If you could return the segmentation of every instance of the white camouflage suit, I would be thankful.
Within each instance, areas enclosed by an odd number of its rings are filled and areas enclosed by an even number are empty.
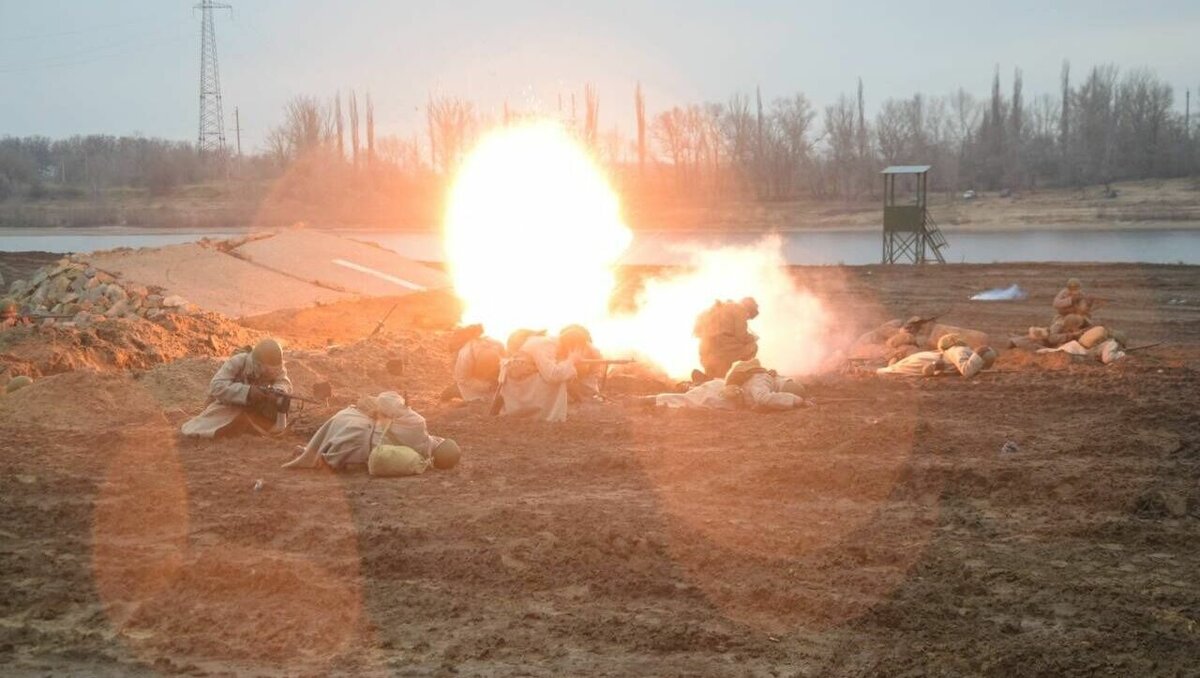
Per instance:
[[[374,398],[369,398],[336,413],[319,428],[297,458],[283,465],[284,468],[315,468],[323,462],[333,469],[339,469],[349,465],[367,463],[372,449],[381,444],[408,446],[427,459],[444,438],[429,435],[424,417],[409,407],[401,396],[393,392],[385,392]]]
[[[467,342],[457,353],[453,371],[454,380],[462,399],[466,402],[490,401],[496,392],[498,385],[496,379],[483,379],[478,376],[478,362],[477,357],[481,351],[493,351],[503,355],[504,347],[499,341],[489,337],[479,337]]]
[[[514,355],[502,364],[499,395],[503,400],[503,406],[499,414],[517,416],[531,416],[544,421],[556,422],[566,420],[568,405],[568,383],[577,377],[576,362],[573,356],[563,360],[557,359],[558,343],[557,338],[535,335],[528,338]]]
[[[924,376],[926,367],[941,362],[953,367],[960,374],[966,378],[971,378],[984,369],[984,358],[966,346],[953,346],[943,351],[924,351],[913,354],[887,367],[879,368],[876,372],[881,375],[892,374],[907,376]]]

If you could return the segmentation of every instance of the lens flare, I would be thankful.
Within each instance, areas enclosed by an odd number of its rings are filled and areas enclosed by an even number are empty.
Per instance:
[[[619,202],[604,175],[581,146],[556,123],[546,121],[497,130],[486,136],[464,161],[451,192],[445,225],[445,248],[457,295],[464,303],[463,322],[482,323],[489,334],[502,339],[519,327],[556,331],[568,323],[593,323],[605,317],[614,284],[613,265],[631,242],[631,233],[621,219]]]

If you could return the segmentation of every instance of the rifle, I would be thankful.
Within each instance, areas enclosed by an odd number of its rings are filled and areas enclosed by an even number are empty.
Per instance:
[[[1124,349],[1124,352],[1127,353],[1138,351],[1158,346],[1163,344],[1166,342],[1161,341]]]
[[[610,367],[614,365],[624,365],[637,363],[635,359],[581,359],[576,362],[576,365],[585,367],[596,366],[603,366],[603,371],[597,393],[602,399],[608,401],[609,399],[603,395],[603,391],[606,385]]]
[[[373,337],[378,333],[379,333],[384,326],[386,322],[399,304],[394,304],[378,323],[373,330],[368,336],[368,338]]]
[[[265,386],[260,388],[269,395],[273,396],[276,400],[276,410],[285,414],[291,411],[291,405],[292,401],[297,401],[302,403],[318,405],[324,404],[325,402],[289,393],[279,388],[272,386]]]
[[[59,314],[21,314],[17,317],[24,319],[34,320],[55,319],[70,319],[75,317],[75,315]]]

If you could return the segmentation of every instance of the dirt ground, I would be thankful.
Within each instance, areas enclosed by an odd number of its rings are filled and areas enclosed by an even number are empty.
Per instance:
[[[1009,351],[980,379],[907,380],[834,373],[807,380],[815,407],[782,414],[653,412],[600,403],[577,408],[563,425],[493,419],[479,408],[443,405],[435,398],[450,376],[443,331],[422,326],[426,312],[408,312],[371,340],[354,340],[386,303],[342,304],[246,321],[289,340],[291,373],[302,393],[319,379],[333,382],[334,403],[302,413],[282,438],[195,442],[178,438],[178,425],[198,408],[218,358],[205,354],[135,370],[63,371],[0,400],[0,665],[11,675],[822,675],[1195,675],[1200,633],[1200,268],[1179,266],[966,265],[922,268],[798,268],[795,275],[864,323],[949,306],[945,321],[1002,336],[1048,319],[1050,298],[1069,274],[1111,300],[1100,317],[1130,334],[1132,344],[1166,341],[1110,367]],[[366,473],[286,472],[279,467],[332,410],[362,394],[387,388],[408,391],[435,433],[457,439],[466,455],[458,468],[405,479],[371,479]],[[966,302],[972,293],[1015,282],[1032,292],[1025,302]],[[405,362],[402,376],[383,368],[397,358]],[[352,317],[359,326],[331,332]]]

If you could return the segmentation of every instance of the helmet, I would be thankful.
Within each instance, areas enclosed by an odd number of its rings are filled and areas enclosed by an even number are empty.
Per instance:
[[[752,297],[748,296],[740,300],[739,304],[747,310],[749,318],[753,319],[759,315],[759,307],[757,301]]]
[[[448,341],[448,347],[451,353],[457,353],[464,346],[471,341],[480,337],[483,333],[483,326],[480,324],[472,324],[453,330]]]
[[[251,356],[255,363],[262,366],[272,368],[281,368],[283,363],[281,346],[278,341],[272,338],[268,338],[260,341],[255,345],[251,352]]]
[[[983,360],[983,369],[989,369],[993,366],[997,359],[999,354],[995,349],[989,346],[981,347],[977,353]]]
[[[955,346],[965,345],[965,343],[959,335],[952,333],[943,335],[938,341],[937,346],[939,351],[944,351]]]
[[[759,360],[756,358],[751,360],[738,361],[733,364],[725,376],[725,381],[727,385],[739,386],[747,381],[752,374],[758,373],[767,371],[761,365]]]
[[[560,351],[569,351],[577,349],[582,349],[591,343],[591,335],[585,328],[579,325],[568,325],[559,333],[559,347]]]
[[[589,331],[581,325],[576,324],[564,326],[560,332],[560,337],[570,334],[581,334],[581,335],[587,343],[592,343],[592,337]]]
[[[512,332],[508,337],[506,346],[508,355],[514,355],[521,350],[524,345],[531,337],[544,335],[545,331],[537,331],[529,329],[519,329]]]
[[[1072,278],[1067,281],[1067,289],[1081,289],[1082,285],[1080,280],[1076,278]]]
[[[33,379],[28,376],[22,375],[20,376],[16,376],[10,379],[7,384],[5,390],[6,393],[12,393],[30,385],[33,383]]]
[[[432,462],[434,467],[440,470],[447,470],[455,467],[458,463],[461,457],[461,450],[455,441],[451,439],[445,439],[432,451]]]

